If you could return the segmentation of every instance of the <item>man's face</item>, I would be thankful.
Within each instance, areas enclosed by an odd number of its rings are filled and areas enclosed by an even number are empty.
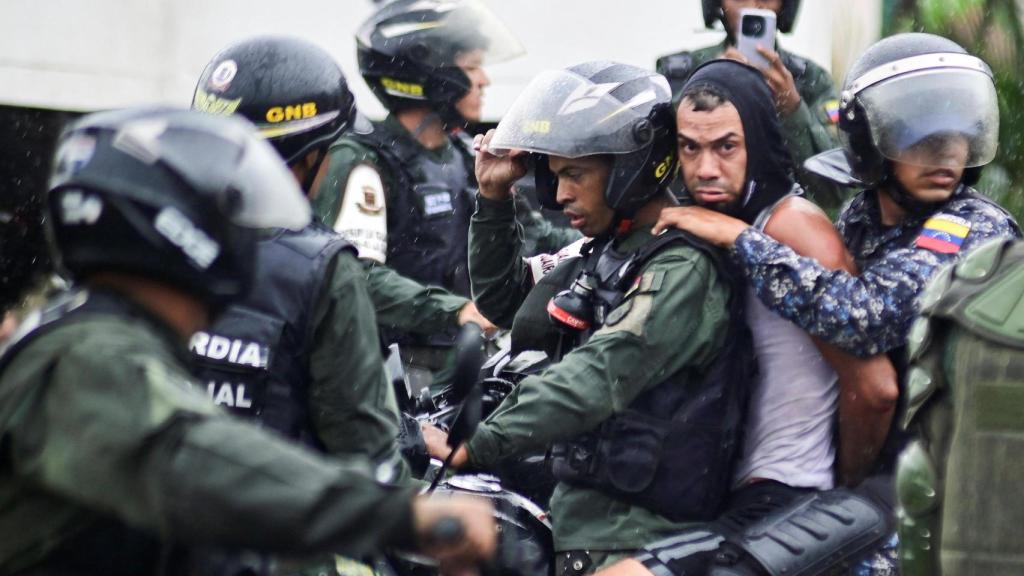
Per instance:
[[[728,212],[741,202],[747,169],[747,154],[743,125],[737,109],[728,101],[709,111],[695,111],[692,100],[684,99],[680,104],[677,114],[678,132],[677,136],[679,157],[685,185],[699,205],[721,212]]]
[[[570,220],[570,225],[586,236],[591,237],[599,235],[607,231],[614,219],[614,211],[608,206],[604,195],[610,173],[611,164],[608,159],[598,156],[591,156],[573,159],[555,156],[549,156],[549,166],[557,180],[557,189],[556,200],[563,208],[564,213]]]
[[[455,103],[455,108],[463,118],[471,122],[479,122],[481,118],[483,99],[483,88],[490,85],[490,80],[482,66],[484,52],[481,49],[458,53],[455,59],[456,64],[468,77],[470,81],[470,88],[467,94]]]
[[[969,141],[960,134],[946,134],[928,138],[918,143],[902,154],[900,161],[893,161],[893,174],[911,196],[920,201],[930,203],[943,202],[951,196],[961,181],[969,153]]]
[[[721,0],[721,2],[727,25],[728,30],[735,34],[738,29],[740,15],[740,11],[744,8],[755,8],[771,10],[778,15],[782,8],[783,0]]]

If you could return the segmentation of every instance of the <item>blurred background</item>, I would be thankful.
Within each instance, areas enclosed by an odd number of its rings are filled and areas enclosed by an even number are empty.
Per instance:
[[[196,78],[213,55],[228,43],[257,34],[300,35],[324,47],[337,58],[353,86],[361,111],[378,119],[384,111],[360,79],[355,59],[354,32],[376,7],[374,0],[305,0],[301,2],[251,0],[0,0],[0,261],[0,280],[20,275],[11,251],[35,250],[38,264],[46,262],[37,212],[53,144],[63,124],[84,112],[155,102],[184,106],[190,103]],[[1024,0],[804,0],[794,31],[779,40],[782,46],[825,67],[840,83],[847,68],[862,50],[883,35],[904,31],[927,31],[949,36],[986,60],[996,72],[1002,108],[1000,153],[994,165],[986,169],[980,188],[1022,218],[1024,203],[1014,184],[1024,178],[1024,77],[1020,72],[1024,55]],[[487,68],[494,84],[486,91],[485,120],[496,123],[523,86],[541,70],[567,66],[584,60],[611,59],[651,68],[659,55],[718,42],[725,32],[704,29],[699,0],[484,0],[519,37],[528,52],[523,57]],[[14,297],[6,289],[0,295],[0,310]]]

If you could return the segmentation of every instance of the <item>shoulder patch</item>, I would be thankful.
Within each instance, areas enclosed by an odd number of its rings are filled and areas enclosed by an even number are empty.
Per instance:
[[[840,102],[835,99],[830,99],[823,104],[823,109],[828,121],[832,124],[838,124],[840,112]]]
[[[972,225],[970,221],[959,217],[947,214],[937,214],[928,219],[922,228],[921,233],[915,241],[915,246],[931,250],[935,252],[946,254],[954,254],[959,252],[964,240],[969,233]]]

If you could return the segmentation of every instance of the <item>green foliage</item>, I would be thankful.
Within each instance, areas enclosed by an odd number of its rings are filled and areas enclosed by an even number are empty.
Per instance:
[[[891,4],[885,34],[913,31],[928,32],[948,37],[962,45],[970,52],[983,58],[993,69],[1000,103],[1000,148],[995,161],[985,169],[979,189],[994,198],[1013,213],[1020,222],[1024,217],[1024,195],[1018,183],[1024,182],[1024,77],[1020,74],[1024,66],[1024,31],[1022,6],[1015,0],[898,0]]]

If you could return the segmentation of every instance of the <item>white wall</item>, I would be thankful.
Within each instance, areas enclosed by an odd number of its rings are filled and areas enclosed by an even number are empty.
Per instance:
[[[338,59],[352,83],[361,109],[373,117],[381,116],[382,109],[358,77],[353,37],[356,28],[375,8],[370,0],[295,0],[291,2],[263,0],[0,0],[0,104],[87,111],[149,102],[188,105],[197,76],[215,52],[229,43],[256,34],[298,34],[326,48]],[[525,57],[488,68],[494,82],[487,94],[485,118],[498,119],[523,85],[540,70],[567,66],[584,60],[612,59],[650,68],[658,55],[720,41],[723,33],[704,29],[697,0],[485,0],[521,39],[528,52]],[[832,0],[805,0],[794,34],[781,40],[784,46],[827,67],[831,64]]]

